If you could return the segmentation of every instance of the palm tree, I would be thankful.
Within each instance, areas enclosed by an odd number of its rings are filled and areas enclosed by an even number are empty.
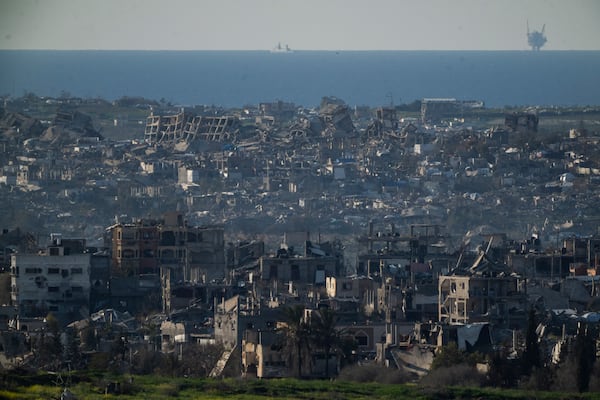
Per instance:
[[[311,324],[312,334],[314,342],[320,349],[324,351],[326,359],[325,370],[326,377],[329,378],[329,360],[331,353],[339,353],[340,349],[341,337],[342,332],[336,328],[339,319],[336,313],[327,307],[322,307],[317,311],[312,314]]]
[[[292,307],[291,306],[282,308],[284,326],[282,327],[282,331],[284,334],[287,346],[292,348],[296,355],[297,367],[297,376],[302,377],[302,364],[303,360],[302,356],[304,352],[310,348],[310,327],[306,322],[304,316],[304,305],[296,305]]]

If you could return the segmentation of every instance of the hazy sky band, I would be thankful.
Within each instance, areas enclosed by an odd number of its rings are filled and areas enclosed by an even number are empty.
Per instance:
[[[600,50],[600,0],[371,0],[175,0],[0,0],[0,49],[42,49],[223,50],[268,50],[280,42],[298,50],[527,50],[527,20],[531,30],[540,30],[545,23],[548,41],[544,50]]]

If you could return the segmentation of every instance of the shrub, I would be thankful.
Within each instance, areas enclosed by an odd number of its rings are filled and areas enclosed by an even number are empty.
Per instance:
[[[144,375],[153,373],[158,365],[160,365],[161,359],[161,353],[154,351],[150,351],[146,349],[140,349],[134,357],[134,361],[132,366],[133,370],[136,374]]]
[[[89,360],[88,369],[93,370],[106,370],[109,368],[110,358],[108,353],[95,353],[90,355]]]
[[[169,397],[174,397],[178,396],[179,392],[179,386],[175,383],[160,383],[156,388],[156,393],[162,396]]]
[[[534,368],[531,373],[529,377],[523,380],[520,385],[521,388],[527,390],[548,390],[553,387],[555,377],[552,369],[547,367],[541,368]]]
[[[560,363],[557,369],[556,374],[552,388],[555,390],[563,392],[578,392],[576,374],[576,364],[574,360],[568,357],[568,359]]]
[[[460,364],[467,364],[471,366],[475,366],[477,362],[484,362],[484,357],[479,353],[468,353],[459,349],[455,343],[449,343],[441,348],[441,350],[435,356],[431,366],[432,370],[443,367],[448,367]]]
[[[17,400],[22,398],[22,395],[18,393],[10,392],[6,390],[0,390],[0,399],[12,400],[13,399]]]
[[[28,387],[24,388],[24,393],[26,397],[33,398],[56,398],[55,396],[60,393],[60,388],[56,387],[39,385],[33,385]]]
[[[509,358],[508,352],[497,352],[491,355],[489,362],[488,385],[495,387],[502,387],[506,388],[511,387],[516,387],[523,374],[520,361],[521,360]]]
[[[342,381],[361,382],[371,382],[395,384],[405,383],[414,380],[415,376],[411,373],[393,368],[389,368],[379,365],[351,365],[342,369],[337,379]]]
[[[140,389],[138,386],[133,383],[131,379],[130,380],[126,380],[121,382],[120,385],[120,394],[125,395],[134,395],[138,393]]]
[[[438,367],[437,369],[433,369],[420,380],[421,385],[426,388],[438,389],[450,386],[466,386],[479,387],[483,385],[485,378],[475,367],[467,364],[460,364],[449,367]]]
[[[596,393],[600,392],[600,363],[597,362],[590,378],[590,382],[589,391],[592,392],[596,392]]]

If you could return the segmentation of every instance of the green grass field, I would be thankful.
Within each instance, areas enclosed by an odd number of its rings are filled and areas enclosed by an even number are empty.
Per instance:
[[[426,399],[600,399],[600,393],[581,394],[549,392],[532,392],[517,390],[502,390],[498,389],[455,387],[439,389],[425,389],[415,384],[387,384],[285,379],[263,380],[225,379],[221,380],[201,379],[172,378],[153,376],[115,376],[99,374],[74,375],[70,378],[64,376],[59,378],[55,375],[18,376],[5,374],[0,382],[0,399],[60,399],[64,381],[68,384],[70,391],[79,399],[221,399],[315,399],[333,400],[342,399],[409,399],[413,400]],[[105,388],[110,383],[119,383],[119,393],[105,394]]]

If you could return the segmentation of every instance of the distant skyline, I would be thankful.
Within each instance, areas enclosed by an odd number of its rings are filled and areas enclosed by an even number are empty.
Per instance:
[[[600,1],[594,0],[305,0],[297,1],[273,0],[0,0],[0,49],[103,50],[268,50],[280,43],[296,50],[527,50],[526,25],[528,20],[530,30],[541,30],[545,23],[548,41],[542,50],[600,50]]]

